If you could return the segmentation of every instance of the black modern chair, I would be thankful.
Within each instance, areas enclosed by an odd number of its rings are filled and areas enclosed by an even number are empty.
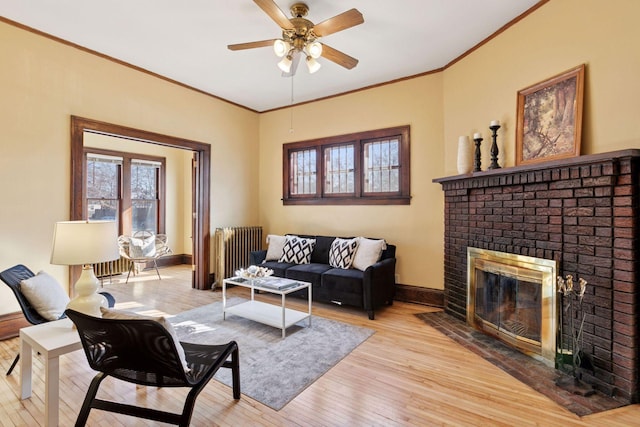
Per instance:
[[[36,276],[31,270],[22,264],[19,264],[0,272],[0,280],[7,284],[14,294],[27,321],[33,325],[44,323],[49,321],[40,315],[29,302],[20,289],[20,285],[21,281]],[[107,299],[110,307],[114,307],[115,301],[113,296],[106,292],[101,292]],[[7,376],[11,374],[19,360],[20,354],[18,353],[6,374]]]
[[[233,399],[240,399],[240,384],[239,351],[235,341],[220,345],[207,345],[187,343],[180,343],[184,350],[189,371],[185,372],[173,339],[165,327],[155,320],[145,319],[110,319],[93,317],[68,309],[65,313],[76,325],[90,367],[99,372],[91,382],[75,425],[84,426],[92,408],[188,427],[197,397],[220,367],[230,368],[232,372]],[[95,398],[102,381],[109,376],[128,382],[146,386],[163,387],[186,387],[191,388],[185,400],[182,413],[176,413]]]

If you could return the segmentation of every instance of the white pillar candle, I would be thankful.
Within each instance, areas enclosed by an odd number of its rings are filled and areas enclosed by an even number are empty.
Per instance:
[[[492,120],[494,121],[491,121],[490,126],[500,126],[500,121],[496,120]]]
[[[480,133],[474,133],[473,137],[474,139],[478,139],[482,138],[482,134]]]
[[[471,172],[473,168],[472,145],[469,140],[468,136],[460,136],[459,139],[458,146],[457,169],[459,174],[466,174]]]

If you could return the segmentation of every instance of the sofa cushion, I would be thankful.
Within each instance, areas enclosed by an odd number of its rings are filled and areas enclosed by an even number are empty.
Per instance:
[[[266,261],[260,264],[261,267],[265,267],[273,270],[275,276],[282,277],[286,277],[285,274],[286,270],[296,265],[292,263],[285,263],[277,261]]]
[[[268,243],[268,247],[265,259],[265,261],[277,261],[282,257],[283,253],[284,246],[286,242],[286,236],[276,235],[267,235],[266,242]]]
[[[311,258],[311,263],[329,264],[329,253],[333,240],[334,242],[335,237],[321,236],[314,236],[316,242]]]
[[[375,240],[362,237],[358,237],[358,246],[352,263],[353,268],[363,271],[365,270],[371,265],[375,263],[379,260],[383,250],[386,249],[386,244],[384,240]]]
[[[329,254],[329,265],[336,268],[349,269],[353,261],[358,245],[358,239],[348,239],[336,238],[333,242]]]
[[[325,292],[331,295],[332,301],[347,305],[359,307],[363,307],[363,278],[364,274],[362,271],[354,269],[347,269],[333,268],[325,272],[322,276],[322,287]]]
[[[315,239],[303,238],[296,236],[287,236],[287,239],[283,249],[283,254],[279,261],[280,262],[284,262],[298,264],[309,264],[315,244]]]
[[[310,264],[296,265],[291,267],[286,270],[286,278],[308,282],[312,283],[315,288],[321,285],[321,277],[324,272],[332,268],[332,267],[327,264],[309,263]]]

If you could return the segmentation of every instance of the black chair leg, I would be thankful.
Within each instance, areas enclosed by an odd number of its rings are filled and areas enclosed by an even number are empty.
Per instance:
[[[101,382],[107,377],[104,373],[100,372],[94,378],[91,382],[82,406],[75,424],[75,427],[80,427],[85,426],[95,397],[99,388]]]
[[[9,369],[6,374],[8,376],[11,374],[18,362],[20,358],[20,353],[18,353],[15,358]]]
[[[241,395],[240,382],[240,374],[239,355],[239,351],[237,347],[232,353],[232,376],[233,396],[235,400],[240,399]]]

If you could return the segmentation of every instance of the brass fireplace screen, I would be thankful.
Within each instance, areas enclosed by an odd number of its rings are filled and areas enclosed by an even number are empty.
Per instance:
[[[555,288],[556,266],[555,261],[476,248],[467,248],[468,268],[467,321],[470,325],[553,367],[556,353],[556,332],[558,315]]]

